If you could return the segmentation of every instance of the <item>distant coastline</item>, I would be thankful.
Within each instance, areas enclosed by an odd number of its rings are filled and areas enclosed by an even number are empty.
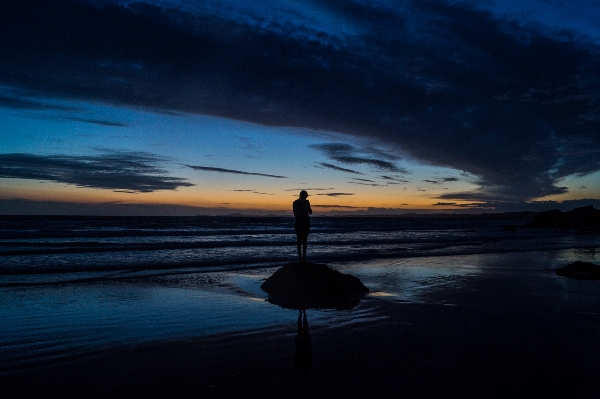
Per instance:
[[[274,210],[260,209],[245,209],[218,207],[201,207],[181,205],[161,204],[79,203],[52,201],[34,201],[19,199],[0,199],[0,215],[30,216],[37,215],[45,216],[58,215],[91,216],[149,216],[153,217],[170,216],[195,217],[193,216],[276,217],[287,216],[291,215],[291,209]],[[332,216],[415,217],[437,217],[441,215],[453,217],[473,217],[473,215],[502,214],[532,214],[557,209],[563,211],[568,211],[579,207],[591,205],[600,210],[600,199],[582,199],[580,200],[523,202],[515,203],[482,204],[478,206],[458,206],[454,209],[433,209],[357,207],[351,208],[317,204],[313,204],[314,216]]]
[[[428,212],[419,213],[415,212],[399,213],[378,213],[372,214],[356,213],[314,214],[313,218],[419,218],[451,218],[455,219],[486,218],[500,219],[505,218],[509,219],[516,218],[531,218],[542,212],[527,211],[522,212],[498,212],[464,213]],[[280,218],[293,217],[288,212],[262,214],[254,213],[237,213],[217,214],[173,215],[93,215],[81,214],[77,215],[59,214],[0,214],[0,219],[23,218],[77,219],[78,218],[85,219],[104,218],[109,219],[146,218],[180,218],[184,217],[201,218]]]

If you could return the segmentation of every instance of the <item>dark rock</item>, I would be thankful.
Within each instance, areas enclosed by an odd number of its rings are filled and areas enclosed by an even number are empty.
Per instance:
[[[536,228],[556,228],[570,230],[578,230],[585,231],[600,232],[600,210],[594,209],[592,205],[584,207],[576,208],[567,212],[563,212],[559,210],[553,210],[540,213],[534,217],[533,221],[523,226],[525,227]]]
[[[600,265],[595,264],[586,262],[577,261],[564,267],[556,269],[556,274],[562,276],[583,280],[596,280],[600,279]]]
[[[358,305],[362,296],[370,291],[357,277],[338,272],[325,265],[308,262],[292,262],[279,269],[261,285],[262,289],[269,294],[269,301],[284,308],[301,309],[305,310],[310,308],[323,309],[329,308],[344,309],[350,309]]]

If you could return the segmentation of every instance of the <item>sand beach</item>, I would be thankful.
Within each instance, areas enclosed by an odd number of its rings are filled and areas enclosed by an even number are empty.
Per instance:
[[[596,249],[518,252],[331,263],[332,268],[359,277],[371,291],[351,310],[306,310],[310,348],[298,347],[298,312],[269,303],[260,285],[277,267],[224,272],[184,273],[141,278],[32,287],[2,288],[2,360],[0,394],[4,397],[58,397],[66,395],[85,397],[216,397],[270,398],[393,397],[598,397],[600,363],[599,282],[568,279],[555,274],[553,269],[576,259],[599,263],[600,254]]]

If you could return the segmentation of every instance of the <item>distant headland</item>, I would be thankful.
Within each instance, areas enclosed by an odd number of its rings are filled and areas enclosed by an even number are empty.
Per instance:
[[[551,210],[537,214],[531,222],[523,226],[530,228],[554,228],[566,230],[575,230],[591,232],[600,232],[600,210],[595,209],[592,205],[578,208],[563,213],[561,210]]]

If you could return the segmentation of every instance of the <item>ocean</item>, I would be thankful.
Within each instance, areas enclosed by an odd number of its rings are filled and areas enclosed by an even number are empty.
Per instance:
[[[170,269],[218,270],[261,267],[297,259],[292,217],[29,217],[0,216],[0,274],[4,285],[11,283],[48,281],[48,274],[62,274],[56,278],[97,275],[101,277],[108,272],[132,272],[153,274]],[[519,226],[531,220],[531,216],[491,215],[476,217],[314,217],[309,240],[309,260],[316,262],[324,262],[367,259],[456,255],[590,247],[598,247],[597,235],[584,236],[558,230],[532,229],[504,229],[503,226]]]
[[[259,285],[277,268],[297,258],[292,217],[83,217],[1,216],[0,224],[0,375],[8,375],[101,354],[111,348],[138,345],[142,343],[223,334],[246,334],[294,326],[297,313],[271,305]],[[553,272],[554,268],[575,260],[598,262],[600,258],[600,235],[586,235],[571,231],[505,227],[522,225],[532,220],[529,214],[471,216],[341,217],[313,217],[308,243],[307,260],[317,263],[324,263],[360,278],[372,291],[358,307],[349,311],[317,310],[309,312],[312,325],[335,326],[377,322],[388,317],[377,310],[377,301],[456,306],[467,292],[477,304],[483,292],[488,292],[489,307],[516,306],[536,296],[534,314],[547,314],[554,305],[569,303],[574,312],[596,314],[600,301],[597,287],[559,279]],[[509,292],[513,302],[497,299]],[[596,316],[590,325],[597,330],[598,324]],[[570,299],[558,300],[566,291]],[[502,281],[516,281],[505,288]]]

